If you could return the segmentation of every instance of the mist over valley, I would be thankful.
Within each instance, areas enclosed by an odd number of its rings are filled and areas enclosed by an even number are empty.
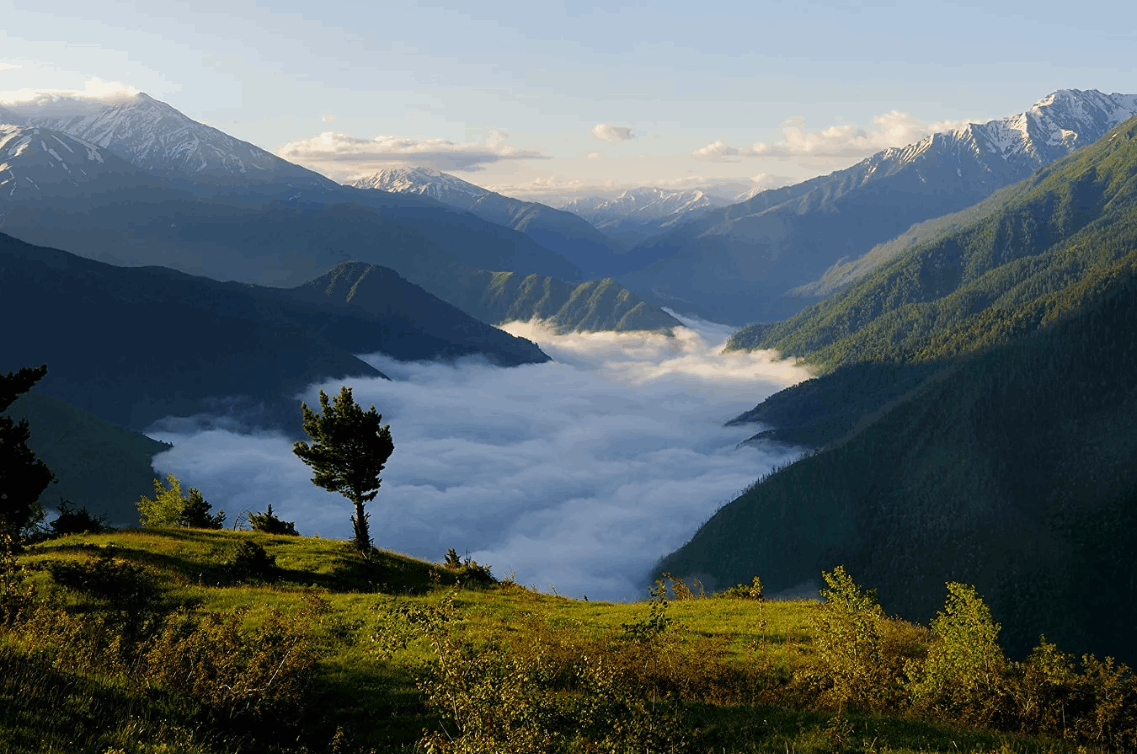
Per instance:
[[[502,369],[475,357],[451,362],[402,362],[380,355],[362,357],[391,380],[358,378],[348,381],[359,404],[375,406],[391,429],[396,448],[382,476],[382,488],[368,508],[376,545],[438,562],[450,547],[538,589],[593,600],[632,600],[643,596],[651,569],[659,558],[682,544],[705,518],[774,467],[796,459],[801,449],[777,443],[740,447],[753,428],[722,426],[760,399],[810,375],[806,370],[765,352],[721,353],[731,329],[688,318],[672,337],[650,333],[586,333],[559,335],[536,323],[511,323],[502,329],[536,342],[554,361]],[[294,436],[231,425],[233,420],[201,416],[159,422],[146,433],[175,447],[154,457],[154,469],[189,481],[232,518],[244,510],[263,511],[267,505],[305,534],[350,538],[350,506],[341,498],[311,485],[309,469],[290,453]],[[318,388],[336,394],[342,382],[328,379],[297,397],[295,415],[299,429],[301,399],[315,406]]]

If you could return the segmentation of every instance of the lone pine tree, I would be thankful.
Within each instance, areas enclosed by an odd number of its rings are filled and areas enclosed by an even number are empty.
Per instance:
[[[371,543],[364,503],[374,499],[380,486],[379,475],[394,448],[389,425],[382,425],[382,418],[373,405],[366,412],[354,401],[351,388],[343,385],[340,393],[331,402],[322,389],[319,393],[321,416],[302,403],[303,427],[312,443],[299,441],[294,444],[293,453],[314,470],[312,483],[329,491],[340,493],[353,503],[356,513],[352,519],[356,547],[362,552],[369,552]]]

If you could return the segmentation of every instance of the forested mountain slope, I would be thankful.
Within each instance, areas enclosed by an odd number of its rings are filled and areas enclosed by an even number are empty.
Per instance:
[[[777,348],[785,354],[804,356],[826,366],[865,360],[922,360],[948,357],[1009,339],[1042,326],[1066,312],[1076,310],[1134,247],[1137,236],[1137,118],[1120,125],[1099,142],[1042,171],[1004,194],[1002,209],[930,243],[919,245],[856,283],[785,322],[764,328],[753,340],[745,329],[732,338],[731,347]]]
[[[480,354],[501,364],[539,363],[548,359],[534,344],[478,322],[394,275],[387,288],[412,288],[401,299],[416,304],[408,312],[351,310],[328,299],[311,303],[292,301],[290,292],[198,278],[163,268],[119,268],[59,251],[30,245],[0,234],[0,316],[20,325],[12,328],[0,354],[0,371],[47,363],[50,371],[36,388],[118,425],[141,430],[163,416],[222,411],[236,400],[245,411],[267,412],[267,419],[278,417],[282,406],[294,411],[293,395],[317,379],[382,376],[352,354],[381,352],[406,360]],[[459,324],[465,320],[477,338],[467,343]],[[431,329],[442,320],[445,333]],[[428,300],[429,318],[419,304]]]
[[[715,514],[683,548],[665,558],[658,569],[721,586],[760,576],[771,592],[796,588],[815,579],[819,570],[844,564],[859,582],[879,590],[883,606],[906,617],[926,619],[933,614],[948,579],[973,584],[988,598],[1009,648],[1020,653],[1033,646],[1040,632],[1063,646],[1135,657],[1131,628],[1137,620],[1137,424],[1137,246],[1097,281],[1080,310],[1058,318],[1048,328],[947,366],[941,377],[862,424],[846,437],[772,475]]]

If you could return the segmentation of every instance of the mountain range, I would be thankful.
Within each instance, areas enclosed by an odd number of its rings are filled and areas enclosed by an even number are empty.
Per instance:
[[[852,167],[787,187],[761,192],[745,202],[714,210],[635,247],[630,253],[650,263],[618,279],[647,300],[732,324],[781,320],[796,313],[817,298],[793,294],[793,290],[821,278],[832,266],[855,260],[921,222],[967,208],[1081,146],[1095,142],[1112,127],[1137,113],[1137,95],[1105,94],[1095,91],[1064,90],[1048,95],[1022,114],[932,135],[912,145],[880,151]]]
[[[555,209],[539,203],[523,201],[492,192],[448,174],[429,168],[418,167],[385,169],[350,183],[354,188],[394,193],[427,196],[443,204],[466,211],[486,221],[524,233],[539,244],[557,253],[582,270],[585,276],[605,277],[623,270],[617,261],[626,249],[611,241],[590,224],[573,213]]]
[[[1036,644],[1039,632],[1073,650],[1108,652],[1132,660],[1137,580],[1133,557],[1137,505],[1137,368],[1137,124],[1137,117],[997,196],[996,204],[962,227],[900,253],[855,284],[785,324],[751,332],[759,346],[783,342],[787,351],[816,362],[826,373],[768,400],[741,420],[779,423],[814,443],[817,451],[763,480],[709,519],[683,548],[664,559],[659,569],[722,585],[760,575],[771,591],[793,589],[840,563],[880,596],[884,608],[921,620],[932,616],[948,579],[976,585],[1005,627],[1004,640],[1019,655]]]
[[[510,199],[466,184],[461,189],[480,197],[459,207],[437,201],[426,190],[397,192],[342,186],[184,116],[167,105],[141,94],[103,101],[53,95],[0,109],[0,120],[14,121],[0,128],[0,230],[32,243],[57,248],[117,265],[158,265],[217,279],[287,287],[298,285],[347,260],[386,266],[458,307],[482,300],[493,273],[506,272],[549,279],[553,289],[573,291],[589,276],[550,246],[558,247],[594,270],[621,251],[576,215]],[[659,309],[624,291],[613,311],[589,313],[563,312],[552,325],[563,330],[567,323],[628,322],[627,311],[638,306],[653,313],[636,319],[664,329],[677,323]],[[483,317],[499,312],[528,313],[520,301],[502,302],[497,288],[493,308],[479,305],[470,313]],[[452,203],[461,192],[453,189],[447,195]]]

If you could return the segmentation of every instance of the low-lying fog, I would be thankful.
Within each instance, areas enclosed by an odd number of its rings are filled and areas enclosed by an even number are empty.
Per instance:
[[[381,355],[364,357],[393,380],[357,380],[352,384],[355,400],[365,407],[374,404],[391,428],[395,446],[376,499],[368,504],[372,537],[378,546],[441,562],[448,547],[489,565],[498,577],[513,573],[517,582],[577,598],[623,600],[644,598],[647,574],[658,558],[684,543],[707,517],[775,465],[791,460],[799,451],[785,446],[737,447],[755,428],[723,428],[723,423],[782,388],[808,377],[806,370],[764,354],[720,354],[730,328],[685,319],[673,339],[655,335],[606,333],[558,335],[534,324],[513,323],[502,328],[537,342],[554,362],[506,369],[492,367],[475,358],[452,363],[398,362]],[[291,453],[292,441],[278,434],[238,432],[181,420],[147,433],[176,447],[155,457],[156,472],[174,472],[186,487],[195,486],[232,521],[243,510],[263,511],[268,504],[285,520],[294,520],[300,533],[348,539],[351,535],[351,503],[310,483],[311,471]],[[339,392],[339,381],[315,385],[297,399],[297,424],[300,399],[318,407],[318,391]]]

